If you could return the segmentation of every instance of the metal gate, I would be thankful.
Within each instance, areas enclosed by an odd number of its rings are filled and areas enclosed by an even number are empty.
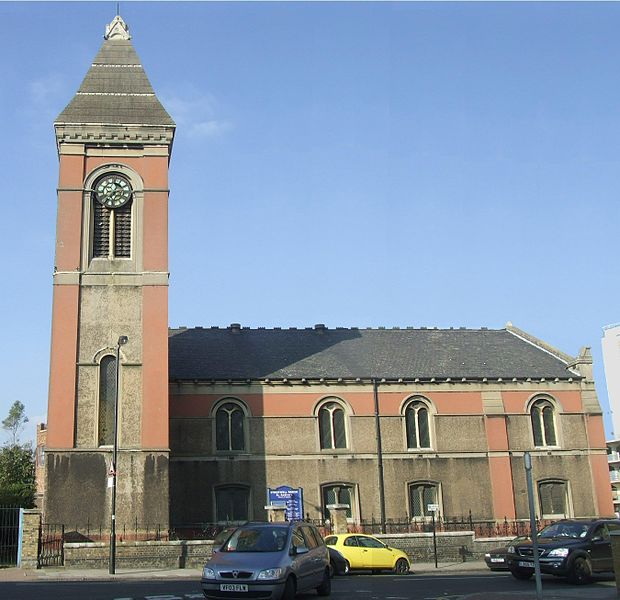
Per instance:
[[[64,525],[47,525],[43,524],[40,531],[38,559],[38,567],[53,566],[64,566]]]
[[[0,507],[0,566],[16,566],[18,559],[19,536],[20,514],[20,508],[16,507]]]

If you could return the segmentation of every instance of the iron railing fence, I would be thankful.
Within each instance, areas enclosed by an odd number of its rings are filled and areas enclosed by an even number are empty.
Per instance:
[[[88,520],[86,524],[77,525],[65,524],[42,524],[42,530],[47,529],[51,531],[58,531],[61,527],[63,531],[63,539],[65,543],[86,542],[110,542],[110,524],[92,523]],[[168,529],[163,529],[161,525],[152,523],[140,524],[136,519],[133,523],[116,523],[116,538],[117,542],[131,541],[157,541],[169,539],[169,533]]]
[[[0,509],[0,566],[12,566],[16,565],[18,560],[19,528],[20,508],[13,506],[2,506]]]
[[[353,532],[371,534],[381,534],[384,529],[387,534],[430,532],[448,532],[473,531],[476,537],[513,537],[530,534],[530,526],[529,519],[508,520],[476,519],[470,514],[466,516],[455,517],[437,516],[434,523],[428,519],[411,519],[407,517],[387,519],[383,528],[380,520],[373,518],[349,524],[348,531]],[[159,524],[141,524],[136,520],[131,523],[116,523],[117,542],[184,540],[213,540],[223,531],[239,525],[246,521],[222,522],[206,522],[183,524],[177,524],[165,529]],[[55,531],[62,527],[64,542],[110,542],[109,524],[94,524],[88,523],[78,526],[45,524],[41,528],[51,528]],[[332,533],[332,527],[328,520],[307,518],[304,520],[317,526],[324,537]],[[538,531],[553,520],[536,520]]]
[[[352,533],[364,533],[373,535],[382,533],[393,534],[434,532],[456,532],[473,531],[476,537],[507,537],[530,536],[530,519],[506,519],[501,520],[485,519],[475,519],[470,512],[467,516],[447,517],[439,514],[433,523],[432,519],[411,519],[407,517],[387,519],[383,528],[381,521],[373,518],[349,524],[348,531]],[[330,522],[322,519],[306,519],[319,528],[324,536],[333,532]],[[538,531],[555,520],[536,519],[536,526]]]
[[[65,538],[63,525],[54,525],[42,524],[40,528],[39,537],[39,544],[37,562],[39,568],[49,566],[64,566],[64,544]]]

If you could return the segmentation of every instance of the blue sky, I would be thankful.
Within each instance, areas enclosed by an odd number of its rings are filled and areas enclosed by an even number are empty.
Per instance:
[[[122,2],[121,10],[155,90],[178,124],[171,166],[170,231],[170,325],[311,326],[457,326],[502,328],[507,320],[574,356],[584,344],[592,347],[599,398],[608,412],[600,343],[602,325],[620,321],[618,247],[620,172],[620,5],[611,3],[176,3]],[[57,165],[52,122],[76,91],[100,45],[105,26],[115,15],[115,2],[1,3],[0,109],[5,145],[2,162],[4,198],[0,250],[5,258],[0,306],[5,326],[0,417],[16,399],[25,403],[31,423],[22,438],[32,437],[36,420],[45,420],[48,380]]]

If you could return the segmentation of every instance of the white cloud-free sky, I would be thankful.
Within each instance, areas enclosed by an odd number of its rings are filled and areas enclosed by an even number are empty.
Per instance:
[[[155,91],[178,124],[171,166],[170,237],[170,325],[270,326],[457,326],[502,328],[507,320],[575,356],[583,345],[592,346],[599,397],[608,412],[600,346],[601,326],[620,320],[618,248],[620,177],[620,5],[613,3],[212,3],[122,2],[121,11]],[[57,168],[52,122],[76,91],[100,45],[105,26],[115,15],[115,2],[1,3],[0,108],[4,146],[1,164],[3,199],[0,248],[4,261],[0,305],[4,326],[0,418],[16,399],[24,402],[31,421],[23,439],[32,438],[36,421],[46,419]]]

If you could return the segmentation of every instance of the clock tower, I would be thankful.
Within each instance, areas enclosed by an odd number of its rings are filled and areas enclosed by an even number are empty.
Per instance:
[[[156,97],[131,40],[129,29],[119,15],[107,27],[103,43],[79,89],[54,124],[59,158],[58,200],[46,458],[46,494],[43,513],[46,522],[106,528],[110,524],[112,483],[116,481],[116,530],[124,525],[167,529],[169,520],[168,461],[169,457],[168,424],[168,168],[176,125]]]

